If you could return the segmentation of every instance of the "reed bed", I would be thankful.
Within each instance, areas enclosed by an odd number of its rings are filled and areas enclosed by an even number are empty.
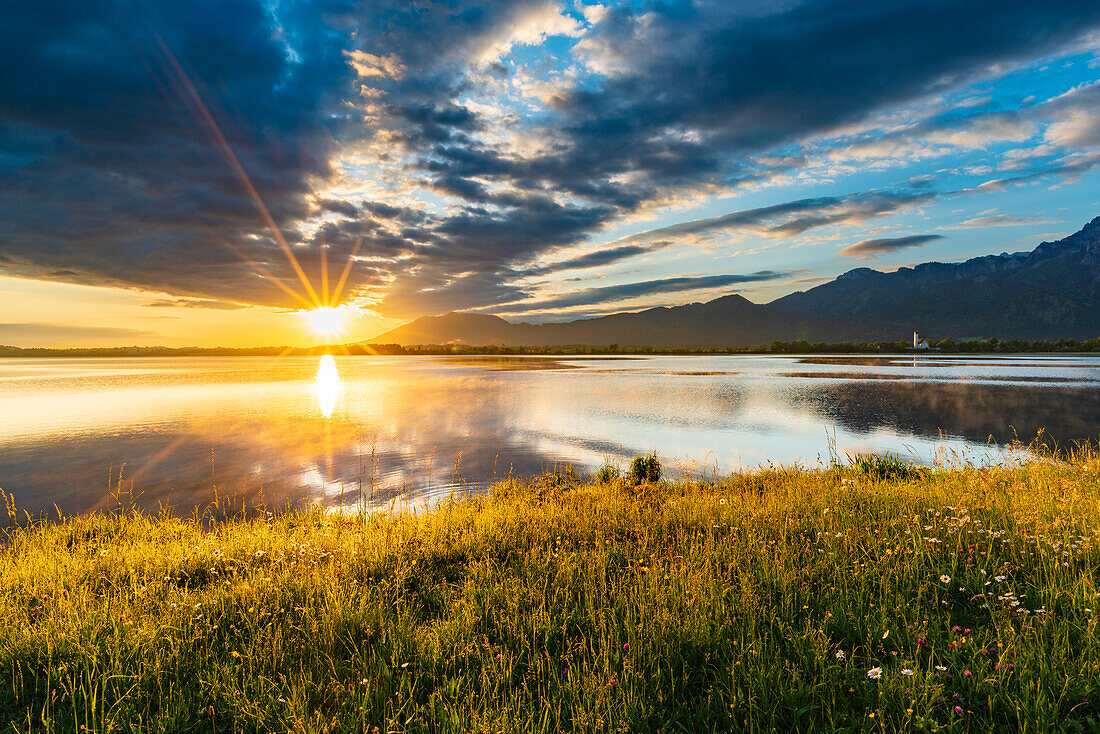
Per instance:
[[[0,727],[12,732],[923,731],[1096,731],[1100,726],[1100,662],[1095,575],[1100,558],[1100,457],[1085,451],[1066,460],[987,468],[963,467],[914,470],[867,460],[816,471],[777,467],[704,481],[627,482],[605,471],[602,482],[567,472],[498,484],[489,495],[442,502],[429,512],[338,514],[318,508],[215,523],[118,513],[10,528],[0,555]]]

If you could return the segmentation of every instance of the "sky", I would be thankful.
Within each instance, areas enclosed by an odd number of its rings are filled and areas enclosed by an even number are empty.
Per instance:
[[[698,0],[691,2],[276,0],[8,0],[0,33],[0,343],[20,346],[219,345],[308,345],[322,341],[303,312],[329,305],[345,320],[337,341],[363,340],[419,316],[461,311],[496,314],[513,321],[547,322],[708,300],[735,292],[761,304],[863,266],[881,270],[1027,249],[1076,231],[1100,213],[1100,3],[1089,1]]]

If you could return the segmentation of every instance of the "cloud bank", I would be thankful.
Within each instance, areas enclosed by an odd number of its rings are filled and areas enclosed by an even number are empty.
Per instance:
[[[930,147],[973,150],[984,141],[1040,141],[1049,155],[992,175],[985,192],[1050,175],[1080,176],[1098,163],[1097,84],[1079,86],[1030,107],[943,112],[891,123],[889,110],[918,106],[1046,55],[1074,53],[1100,28],[1100,4],[1078,0],[1054,3],[1017,0],[731,3],[564,5],[546,0],[456,0],[450,3],[262,2],[16,0],[6,6],[0,33],[0,263],[2,274],[165,292],[180,306],[226,308],[235,303],[298,308],[308,292],[285,253],[289,250],[317,291],[326,268],[333,279],[352,260],[344,295],[394,318],[526,302],[547,309],[734,284],[733,275],[688,276],[669,261],[668,278],[644,278],[629,286],[586,287],[569,296],[550,296],[545,283],[721,236],[759,235],[779,240],[824,227],[854,225],[928,204],[943,192],[924,181],[904,182],[891,189],[806,198],[658,227],[599,246],[602,233],[653,208],[701,192],[736,193],[789,178],[817,166],[933,154]],[[861,241],[840,254],[863,257],[931,242],[935,235]]]

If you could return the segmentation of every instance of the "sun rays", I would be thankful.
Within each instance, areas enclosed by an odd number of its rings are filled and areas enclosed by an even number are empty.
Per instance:
[[[353,307],[339,303],[364,239],[361,231],[335,285],[330,289],[328,274],[327,245],[320,246],[320,294],[311,281],[240,161],[189,77],[170,49],[160,36],[154,33],[181,98],[221,152],[250,200],[255,206],[263,222],[294,272],[304,293],[241,253],[234,247],[228,246],[252,267],[254,271],[290,296],[301,308],[296,312],[303,314],[311,332],[328,340],[344,332]]]
[[[347,316],[347,309],[343,307],[320,306],[303,312],[310,329],[313,333],[326,338],[331,338],[343,332]]]
[[[295,312],[303,316],[310,332],[326,340],[325,354],[321,357],[314,379],[314,386],[321,415],[326,421],[326,455],[330,465],[332,460],[331,427],[327,421],[333,414],[340,389],[340,380],[335,361],[327,345],[334,337],[345,334],[349,317],[356,311],[355,307],[340,302],[364,239],[365,227],[361,230],[335,284],[329,286],[328,245],[320,244],[320,288],[315,287],[256,187],[193,83],[164,40],[154,31],[154,35],[169,73],[169,83],[220,152],[246,194],[255,206],[260,218],[297,278],[297,284],[272,272],[270,263],[257,262],[224,238],[213,234],[213,238],[246,263],[254,273],[282,291],[299,307]],[[184,441],[182,435],[149,459],[132,477],[137,479],[175,452]],[[341,354],[350,354],[346,345],[333,345]],[[370,347],[363,347],[367,353],[375,353]],[[283,356],[292,350],[288,347]]]

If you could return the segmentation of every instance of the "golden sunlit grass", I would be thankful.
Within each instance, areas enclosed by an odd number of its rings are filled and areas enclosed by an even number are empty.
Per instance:
[[[489,496],[442,503],[431,513],[351,516],[318,510],[208,524],[164,518],[97,516],[11,530],[0,558],[0,724],[14,731],[294,731],[543,731],[1095,731],[1100,723],[1100,643],[1095,573],[1100,564],[1100,459],[1083,454],[1069,461],[991,468],[919,470],[867,460],[823,471],[772,469],[708,481],[648,482],[645,461],[638,462],[634,485],[608,470],[600,483],[565,473],[497,485]]]

